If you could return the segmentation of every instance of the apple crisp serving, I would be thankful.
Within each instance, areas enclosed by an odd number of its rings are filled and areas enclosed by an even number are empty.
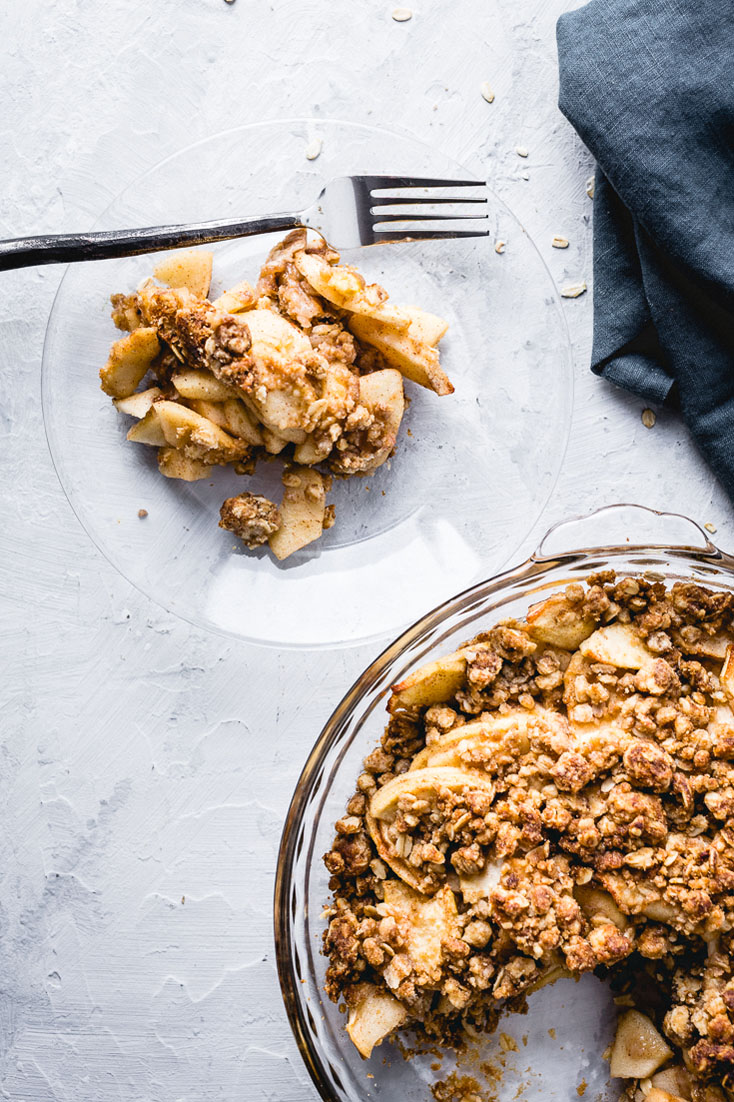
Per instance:
[[[625,1097],[636,1102],[721,1102],[734,1099],[734,597],[687,583],[665,584],[606,571],[571,584],[530,609],[524,621],[507,620],[480,634],[454,653],[425,665],[393,687],[386,732],[368,757],[325,860],[333,893],[324,940],[329,998],[348,1008],[348,1034],[364,1058],[391,1032],[404,1027],[426,1042],[460,1046],[464,1036],[494,1029],[502,1007],[521,1009],[531,992],[557,978],[591,971],[610,980],[621,1013],[611,1054],[611,1075],[625,1080]]]
[[[249,491],[224,501],[219,522],[252,549],[266,543],[280,560],[317,539],[334,521],[334,507],[325,504],[332,478],[370,475],[394,452],[406,401],[403,382],[406,378],[443,396],[454,391],[439,362],[438,344],[449,326],[442,318],[415,307],[393,307],[381,285],[369,283],[324,242],[309,244],[305,230],[295,230],[271,250],[254,287],[241,282],[213,300],[209,298],[213,254],[201,251],[179,253],[159,264],[133,294],[112,295],[112,321],[128,334],[114,343],[100,375],[102,388],[122,413],[136,419],[127,439],[157,448],[159,470],[167,477],[192,481],[209,477],[215,465],[231,465],[238,474],[252,476],[259,460],[282,456],[284,493],[280,505]]]

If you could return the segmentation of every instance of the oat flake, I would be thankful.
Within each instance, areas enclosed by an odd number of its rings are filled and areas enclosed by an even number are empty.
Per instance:
[[[523,158],[528,158],[529,152],[527,148],[523,146],[518,146],[514,149],[517,155]]]
[[[585,293],[587,289],[587,285],[584,281],[577,283],[568,285],[561,289],[561,296],[565,298],[576,298]]]
[[[704,528],[711,534],[715,533],[717,530],[716,526],[710,522],[704,523]]]
[[[480,87],[481,93],[486,102],[491,103],[495,100],[495,95],[488,81],[484,81]]]
[[[564,249],[568,248],[569,244],[569,240],[559,235],[555,235],[552,239],[551,243],[554,248],[560,249]]]
[[[655,425],[656,421],[656,415],[653,410],[649,408],[645,408],[642,412],[641,419],[644,426],[649,429]]]
[[[498,240],[495,245],[495,252],[501,255],[504,251],[506,246],[506,242],[502,240]]]
[[[316,160],[322,151],[323,143],[322,138],[313,138],[308,144],[305,151],[305,155],[308,160]]]
[[[586,193],[589,198],[593,199],[595,190],[595,176],[591,175],[586,182]]]
[[[413,13],[411,9],[404,7],[398,7],[394,9],[393,8],[392,17],[394,21],[401,22],[409,21],[412,17]]]

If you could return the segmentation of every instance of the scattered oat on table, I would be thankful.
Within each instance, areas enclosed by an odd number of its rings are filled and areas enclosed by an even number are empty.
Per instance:
[[[586,184],[586,193],[589,198],[593,199],[595,190],[595,176],[592,175],[587,179]]]
[[[487,103],[493,103],[495,96],[494,92],[488,81],[484,81],[480,87],[481,94]]]
[[[396,7],[391,14],[394,21],[401,22],[409,21],[411,19],[413,14],[412,10],[406,7]]]
[[[584,294],[587,290],[587,285],[584,281],[577,283],[568,285],[562,288],[560,293],[563,298],[576,298]]]
[[[528,171],[523,171],[519,173],[519,178],[520,178],[527,181],[530,177]]]
[[[306,160],[314,160],[318,158],[323,148],[323,143],[322,139],[317,137],[311,140],[308,144],[305,151]]]
[[[651,408],[645,408],[642,412],[641,418],[643,425],[650,430],[656,423],[656,414]]]
[[[557,235],[552,238],[551,244],[553,248],[561,249],[565,249],[569,247],[569,240],[562,236]]]
[[[495,252],[501,255],[504,251],[506,246],[506,242],[502,240],[498,240],[495,245]]]
[[[704,528],[711,534],[715,533],[717,530],[716,526],[710,522],[704,523]]]
[[[527,158],[529,154],[529,152],[527,148],[523,146],[517,146],[515,149],[516,154],[520,157]]]

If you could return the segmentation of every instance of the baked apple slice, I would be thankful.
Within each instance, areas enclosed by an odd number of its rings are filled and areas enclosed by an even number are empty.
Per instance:
[[[114,398],[128,398],[136,391],[160,350],[160,344],[156,329],[152,327],[140,327],[112,344],[106,365],[99,372],[103,392]]]
[[[432,661],[412,672],[406,678],[392,686],[393,692],[388,705],[388,711],[395,712],[409,708],[428,706],[449,701],[463,685],[466,671],[467,661],[465,651],[460,650]]]
[[[597,629],[580,643],[579,650],[583,656],[593,661],[631,670],[638,670],[654,656],[630,624],[615,622]]]
[[[282,560],[320,537],[323,531],[325,514],[325,484],[323,476],[315,469],[304,467],[291,467],[283,473],[284,495],[280,507],[281,525],[269,538],[270,548],[278,559]]]
[[[185,250],[172,253],[157,264],[153,273],[156,279],[172,288],[185,288],[198,298],[206,298],[211,284],[213,253],[209,251],[197,250]]]
[[[359,985],[357,1000],[350,1010],[346,1029],[351,1040],[364,1059],[369,1059],[374,1048],[404,1023],[407,1017],[407,1010],[388,990],[366,983]]]

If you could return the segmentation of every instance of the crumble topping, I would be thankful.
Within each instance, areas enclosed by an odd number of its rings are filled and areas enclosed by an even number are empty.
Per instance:
[[[734,596],[688,583],[665,584],[603,572],[570,586],[530,609],[526,620],[501,623],[393,686],[389,721],[380,745],[368,755],[326,861],[333,897],[323,946],[329,958],[326,991],[350,1010],[350,1031],[377,1044],[387,1034],[364,1033],[362,1022],[371,1016],[365,990],[388,991],[403,1010],[399,1024],[426,1038],[457,1045],[465,1033],[492,1029],[501,1005],[517,1005],[537,987],[556,978],[591,971],[612,977],[633,1010],[624,1017],[612,1057],[612,1074],[625,1078],[629,1097],[641,1100],[658,1074],[668,1098],[710,1102],[734,1096],[734,665]],[[645,1033],[646,1065],[631,1041]],[[429,925],[433,933],[429,950],[419,932]],[[645,984],[656,992],[654,1000],[641,997]]]
[[[247,492],[225,500],[220,509],[220,527],[230,530],[242,540],[248,548],[253,548],[263,545],[268,539],[281,525],[281,515],[276,505],[263,496]]]

